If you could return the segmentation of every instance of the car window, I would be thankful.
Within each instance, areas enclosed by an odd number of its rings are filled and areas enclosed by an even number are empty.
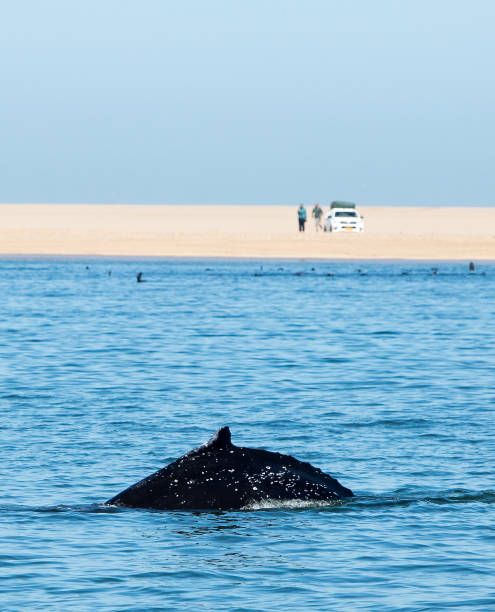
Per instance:
[[[340,212],[336,212],[335,215],[337,217],[355,217],[357,216],[356,212],[352,211],[338,211]]]

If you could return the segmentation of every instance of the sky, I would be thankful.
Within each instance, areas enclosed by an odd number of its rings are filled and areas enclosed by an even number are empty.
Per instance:
[[[0,0],[0,202],[226,204],[291,204],[348,200],[364,205],[493,205],[495,201],[495,81],[492,74],[495,55],[495,1],[483,0],[249,0]]]

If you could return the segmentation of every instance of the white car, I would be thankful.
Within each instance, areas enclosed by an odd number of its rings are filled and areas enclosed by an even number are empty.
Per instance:
[[[323,227],[324,231],[332,232],[345,231],[361,232],[364,231],[364,221],[362,216],[357,211],[353,203],[335,201],[331,203],[330,211],[325,217]]]

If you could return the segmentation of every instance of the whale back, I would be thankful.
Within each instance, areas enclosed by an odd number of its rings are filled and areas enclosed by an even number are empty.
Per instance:
[[[290,456],[264,450],[239,447],[232,444],[230,429],[223,426],[204,444],[194,449],[170,464],[133,485],[105,503],[122,506],[161,509],[238,509],[256,501],[300,499],[307,500],[331,500],[353,496],[352,492],[330,476],[319,469]]]

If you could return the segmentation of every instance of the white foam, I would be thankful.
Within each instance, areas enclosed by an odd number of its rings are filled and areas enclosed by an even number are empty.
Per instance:
[[[250,501],[247,505],[243,506],[242,510],[251,510],[284,509],[299,509],[336,506],[341,504],[343,500],[311,500],[289,499],[285,500],[267,499],[257,501]]]

